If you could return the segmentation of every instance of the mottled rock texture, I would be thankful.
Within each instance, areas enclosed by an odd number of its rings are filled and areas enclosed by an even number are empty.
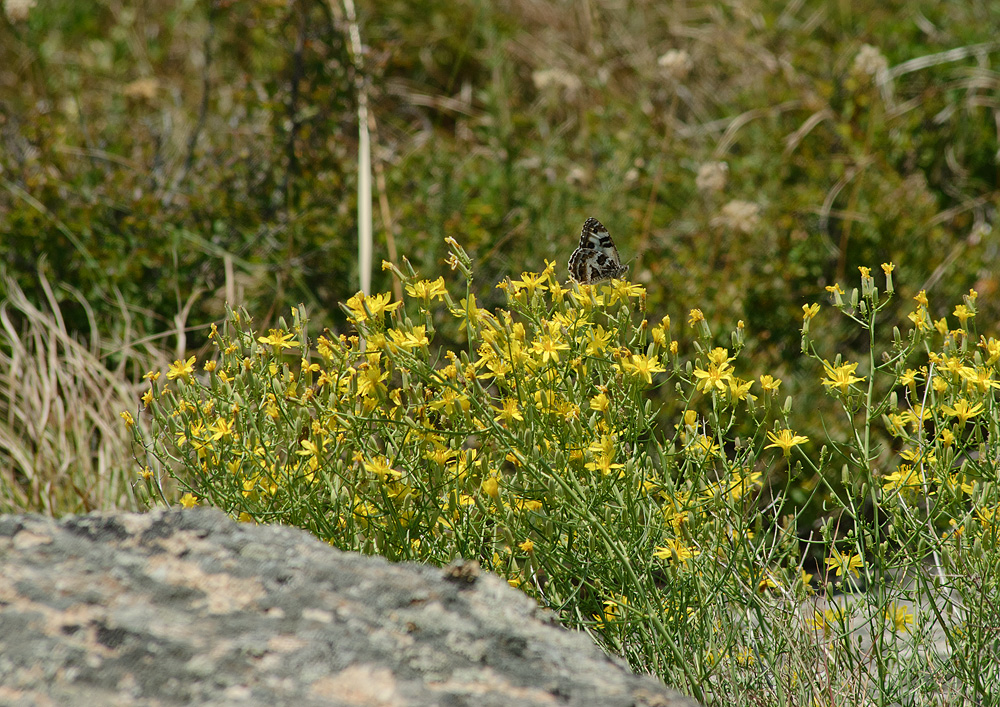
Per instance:
[[[194,509],[132,514],[95,514],[56,521],[39,516],[0,516],[0,705],[20,705],[400,705],[632,705],[695,706],[650,677],[635,675],[620,661],[606,657],[586,636],[560,628],[528,598],[472,565],[444,570],[340,552],[297,529],[234,523],[218,510]]]

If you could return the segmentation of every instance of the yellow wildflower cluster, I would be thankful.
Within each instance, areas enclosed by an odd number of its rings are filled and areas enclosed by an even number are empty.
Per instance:
[[[598,534],[592,520],[572,531],[543,523],[572,499],[605,498],[610,513],[623,489],[660,509],[662,531],[649,559],[672,564],[699,557],[698,540],[689,530],[710,517],[712,503],[745,503],[763,484],[761,471],[747,464],[749,451],[730,456],[721,445],[713,421],[686,409],[674,440],[679,453],[656,460],[641,450],[658,414],[645,400],[646,391],[672,378],[705,400],[754,405],[756,380],[737,377],[734,354],[722,347],[706,348],[689,373],[681,366],[669,316],[647,321],[644,288],[627,282],[593,286],[563,285],[550,262],[543,272],[500,284],[508,298],[508,310],[484,310],[472,295],[455,302],[441,278],[429,281],[403,275],[406,297],[401,303],[387,294],[355,295],[342,307],[353,332],[310,339],[305,311],[293,308],[291,326],[282,319],[264,335],[253,335],[248,314],[234,311],[211,335],[217,354],[197,371],[194,357],[173,364],[162,387],[152,373],[144,401],[172,438],[160,447],[189,470],[183,481],[192,498],[226,508],[234,517],[294,522],[343,547],[365,547],[388,556],[437,561],[450,560],[457,537],[489,527],[490,548],[480,559],[514,583],[527,586],[540,557],[575,536],[593,543]],[[786,429],[768,433],[768,440],[786,456],[807,439]],[[464,350],[437,350],[433,343],[439,326],[466,337]],[[696,494],[676,489],[678,479],[711,476]],[[771,375],[761,375],[759,388],[769,402],[782,382]],[[707,334],[704,319],[696,309],[688,319],[701,339]]]
[[[846,438],[813,443],[824,420],[791,419],[791,397],[778,401],[789,385],[771,373],[744,373],[743,345],[754,336],[737,323],[730,348],[718,345],[702,310],[692,309],[676,334],[669,317],[649,316],[643,287],[618,280],[594,285],[560,283],[550,262],[543,271],[501,283],[508,306],[487,311],[471,293],[454,299],[442,279],[426,280],[389,265],[403,282],[404,299],[358,293],[345,304],[346,331],[311,337],[303,308],[258,335],[245,312],[232,312],[210,336],[216,351],[199,367],[194,356],[178,360],[162,376],[150,372],[138,416],[121,415],[133,434],[150,452],[140,476],[153,486],[160,476],[150,469],[174,468],[185,505],[216,505],[242,520],[297,524],[340,547],[444,565],[458,555],[475,558],[514,586],[556,603],[612,642],[629,640],[637,622],[706,626],[709,607],[684,602],[711,586],[764,603],[810,595],[814,581],[856,587],[888,565],[878,553],[934,531],[940,547],[966,548],[968,536],[997,539],[1000,509],[992,467],[1000,341],[975,334],[975,292],[949,312],[960,327],[951,331],[944,316],[934,323],[926,293],[918,293],[907,333],[895,332],[887,351],[842,350],[828,360],[816,352],[812,335],[828,318],[816,303],[802,307],[802,343],[817,367],[811,384],[827,406],[844,410]],[[828,287],[836,310],[871,331],[891,290],[892,264],[884,265],[885,291],[867,268],[862,270],[860,292]],[[886,600],[876,613],[885,629],[904,636],[915,619],[905,606]],[[804,553],[795,493],[825,509]],[[833,637],[843,616],[818,611],[804,627]],[[472,261],[452,243],[453,268],[466,274]],[[143,439],[144,418],[152,419],[153,439]],[[816,580],[799,562],[817,562]]]

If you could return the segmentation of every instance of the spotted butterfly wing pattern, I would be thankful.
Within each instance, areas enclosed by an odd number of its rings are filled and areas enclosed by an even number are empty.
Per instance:
[[[587,219],[583,226],[579,245],[570,257],[568,265],[571,279],[581,284],[594,284],[615,278],[619,278],[628,271],[628,266],[621,265],[620,256],[608,231],[597,219],[591,217]]]

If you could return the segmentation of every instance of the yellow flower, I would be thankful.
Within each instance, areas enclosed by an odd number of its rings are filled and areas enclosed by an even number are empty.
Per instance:
[[[120,414],[121,418],[124,420],[127,427],[132,427],[135,423],[133,417],[129,411],[122,411]]]
[[[984,408],[981,402],[973,405],[963,398],[959,398],[953,407],[949,406],[942,406],[941,410],[946,414],[953,417],[957,417],[963,425],[970,419],[980,414]]]
[[[570,346],[557,338],[550,335],[546,335],[532,344],[532,351],[537,354],[541,354],[543,364],[546,363],[551,359],[554,363],[559,363],[559,351],[569,350]]]
[[[871,270],[869,267],[859,266],[858,268],[860,272],[863,279],[871,278]]]
[[[593,397],[590,402],[590,409],[600,412],[605,412],[609,409],[610,402],[605,392],[601,391],[598,395]]]
[[[766,392],[776,392],[781,384],[781,379],[774,378],[770,375],[760,375],[760,382],[762,389]]]
[[[699,322],[704,321],[704,315],[700,309],[691,309],[689,315],[688,322],[689,326],[695,326]]]
[[[911,320],[919,332],[927,329],[930,327],[930,321],[926,309],[922,307],[918,307],[915,311],[909,314],[908,317]]]
[[[891,263],[881,263],[881,267],[886,276],[889,276],[893,272],[895,265]]]
[[[187,509],[192,508],[198,505],[199,501],[198,497],[189,492],[187,492],[181,497],[180,502],[183,507]]]
[[[636,377],[645,380],[648,386],[652,384],[652,375],[656,373],[665,372],[664,368],[658,364],[657,359],[638,354],[632,354],[630,361],[623,359],[621,365],[622,369]]]
[[[390,303],[391,293],[385,293],[368,297],[360,291],[349,299],[346,305],[354,319],[359,322],[365,322],[369,317],[377,318],[386,312],[394,312],[403,302]]]
[[[544,283],[549,279],[549,271],[543,271],[543,273],[538,274],[523,272],[520,280],[514,280],[509,283],[515,293],[519,293],[522,289],[526,290],[529,298],[533,297],[536,290],[544,291],[547,289]]]
[[[218,418],[215,422],[208,426],[211,433],[211,439],[214,441],[222,439],[223,437],[232,435],[234,431],[231,421],[226,418]]]
[[[754,381],[751,380],[744,381],[733,376],[731,376],[729,380],[730,391],[729,392],[732,400],[745,400]]]
[[[981,392],[985,392],[992,388],[1000,388],[1000,382],[992,380],[992,373],[991,369],[985,368],[972,368],[963,366],[958,373],[966,380],[970,387],[975,387]]]
[[[689,457],[701,460],[709,459],[718,456],[719,452],[719,446],[714,440],[705,435],[699,435],[693,440],[691,444],[685,447],[685,451]]]
[[[769,571],[764,573],[757,586],[757,592],[762,593],[770,589],[780,588],[781,584],[773,574]]]
[[[388,372],[380,370],[376,354],[373,361],[373,355],[369,354],[370,363],[363,363],[359,365],[359,369],[357,377],[357,387],[358,395],[364,398],[377,397],[386,394],[387,388],[383,382],[388,376]]]
[[[1000,506],[994,506],[991,508],[976,508],[975,512],[984,533],[991,533],[1000,519]]]
[[[506,362],[495,356],[482,359],[476,364],[484,362],[489,372],[478,375],[481,378],[487,378],[491,377],[503,381],[506,375],[511,372],[511,368]]]
[[[815,317],[818,313],[820,309],[820,305],[817,303],[802,305],[803,313],[803,320],[808,321]]]
[[[320,456],[324,451],[330,440],[326,438],[320,438],[320,444],[317,445],[314,441],[307,439],[300,440],[301,449],[296,452],[298,456],[306,456],[314,458]]]
[[[440,398],[434,400],[429,403],[429,407],[436,411],[444,411],[449,415],[455,414],[459,409],[467,413],[471,408],[471,402],[467,395],[457,392],[451,388],[445,388],[441,393]]]
[[[858,568],[862,568],[864,565],[862,558],[858,555],[842,554],[834,547],[832,556],[824,559],[824,561],[828,568],[835,569],[838,577],[843,575],[844,571],[857,577],[859,577]]]
[[[965,304],[956,306],[952,314],[958,318],[961,326],[965,327],[968,319],[975,317],[975,312],[969,309]]]
[[[602,604],[605,606],[603,615],[593,614],[593,618],[597,621],[595,624],[598,629],[604,630],[606,623],[613,623],[619,620],[624,610],[627,609],[628,601],[626,596],[621,596],[617,599],[605,600]]]
[[[612,332],[605,331],[603,326],[599,325],[595,328],[587,332],[588,339],[585,350],[586,355],[596,357],[607,348],[612,336]]]
[[[606,476],[611,474],[613,470],[623,468],[623,465],[618,463],[612,463],[613,456],[608,454],[599,454],[593,462],[588,462],[584,467],[591,471],[600,471],[602,475]],[[620,477],[623,472],[619,472]]]
[[[389,338],[392,339],[394,345],[400,348],[408,351],[417,348],[421,348],[429,344],[425,325],[414,326],[410,331],[405,332],[394,329],[388,331]]]
[[[771,440],[772,444],[766,446],[765,449],[774,448],[780,448],[786,457],[790,455],[791,448],[809,441],[808,437],[795,434],[791,429],[785,429],[780,431],[776,434],[773,432],[767,432],[767,438]]]
[[[691,548],[681,541],[676,539],[668,539],[665,545],[656,547],[653,554],[657,559],[668,560],[683,562],[700,554],[700,550],[696,548]]]
[[[716,347],[707,354],[708,359],[711,364],[720,365],[727,363],[735,358],[728,355],[728,349],[721,347]]]
[[[885,612],[885,617],[892,625],[892,629],[896,632],[909,632],[909,625],[913,624],[914,617],[907,606],[900,606],[891,601]]]
[[[498,421],[503,420],[506,425],[510,425],[514,420],[523,421],[523,417],[520,412],[517,400],[513,398],[505,398],[502,403],[502,408],[493,408],[498,414],[493,420]]]
[[[887,415],[890,433],[896,436],[902,436],[907,420],[903,413],[891,413]]]
[[[591,443],[586,449],[596,454],[603,454],[610,457],[614,457],[616,448],[615,443],[615,439],[612,435],[606,434],[602,434],[599,439]]]
[[[902,464],[897,467],[896,471],[886,476],[883,483],[884,488],[888,490],[896,489],[903,490],[920,488],[922,480],[919,473],[915,469],[914,465]]]
[[[294,333],[283,333],[279,330],[270,328],[268,337],[258,337],[258,342],[267,345],[271,345],[274,349],[276,353],[286,348],[295,348],[301,344],[297,341],[291,341],[294,337]]]
[[[624,299],[632,297],[639,297],[644,298],[646,294],[645,288],[642,285],[631,283],[625,280],[615,280],[614,282],[616,285],[613,290],[614,294],[619,298]]]
[[[558,282],[550,282],[549,289],[553,303],[557,304],[561,304],[565,299],[566,294],[570,292],[570,290],[564,287]]]
[[[850,385],[855,383],[864,381],[866,377],[856,377],[854,373],[859,363],[850,364],[846,363],[836,367],[824,361],[827,379],[822,381],[825,386],[838,388],[840,392],[846,394]]]
[[[697,367],[694,371],[694,375],[698,380],[697,388],[704,393],[716,390],[720,392],[724,392],[728,386],[730,379],[733,377],[728,363],[722,363],[721,365],[711,364],[706,371]]]
[[[906,460],[915,463],[923,462],[932,467],[937,461],[936,454],[930,449],[925,449],[922,451],[918,449],[904,449],[900,451],[900,456]]]
[[[499,491],[499,484],[496,478],[491,476],[482,481],[481,486],[481,490],[495,500],[499,500],[500,496]]]
[[[726,491],[733,500],[741,498],[753,488],[761,485],[760,479],[762,475],[761,472],[754,471],[750,469],[737,468],[732,471],[730,477],[726,482]]]
[[[921,370],[913,369],[906,369],[901,376],[899,380],[900,384],[908,387],[913,391],[916,384],[918,376],[926,373],[922,366]]]
[[[406,292],[412,297],[420,299],[426,302],[433,298],[444,299],[447,293],[443,277],[440,277],[433,281],[427,280],[421,280],[411,284],[406,285]]]
[[[481,320],[488,321],[495,318],[488,311],[479,308],[476,301],[475,295],[471,295],[467,298],[460,299],[460,309],[453,309],[452,314],[464,320],[466,325],[474,328],[479,326]]]
[[[439,442],[435,441],[433,449],[424,452],[424,458],[437,464],[444,465],[450,461],[453,457],[457,455],[457,451],[444,446]],[[356,456],[355,461],[362,461],[360,453],[355,452]]]
[[[807,625],[814,630],[822,630],[825,634],[829,634],[832,629],[842,623],[844,619],[844,610],[840,608],[831,608],[824,611],[817,609],[814,610],[813,616],[807,619]]]
[[[339,357],[341,350],[340,342],[332,340],[322,335],[317,339],[317,350],[320,355],[325,361],[330,362]]]
[[[534,545],[532,540],[528,539],[518,545],[519,548],[524,552],[529,554],[533,553]]]
[[[172,380],[179,378],[189,381],[191,373],[194,371],[194,365],[196,360],[196,356],[192,356],[185,361],[175,360],[167,372],[167,379]]]
[[[991,366],[999,360],[1000,360],[1000,341],[998,341],[992,337],[988,338],[981,336],[979,347],[984,349],[988,357],[985,365]]]
[[[365,461],[363,465],[366,471],[376,476],[382,481],[397,479],[401,477],[402,473],[390,467],[387,460],[383,457],[377,456],[370,461]]]
[[[670,327],[670,316],[664,316],[659,324],[652,327],[650,331],[653,342],[658,346],[667,346],[668,338]]]

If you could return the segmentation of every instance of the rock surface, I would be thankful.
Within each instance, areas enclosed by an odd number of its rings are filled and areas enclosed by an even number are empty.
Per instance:
[[[0,516],[0,705],[359,705],[384,707],[410,705],[577,705],[697,707],[652,677],[633,675],[621,661],[608,658],[584,635],[559,628],[534,602],[473,564],[444,570],[340,552],[295,528],[236,524],[216,509],[192,509],[133,514],[95,514],[54,520],[34,515]]]

